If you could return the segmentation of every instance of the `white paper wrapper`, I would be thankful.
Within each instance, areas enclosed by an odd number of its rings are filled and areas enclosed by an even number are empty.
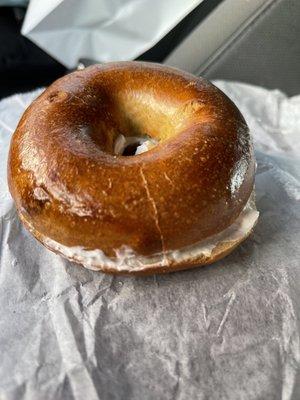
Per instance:
[[[6,183],[6,160],[11,133],[25,108],[39,92],[14,96],[0,102],[0,351],[0,399],[48,400],[89,399],[113,400],[170,399],[184,400],[300,399],[299,359],[300,273],[299,219],[300,180],[299,171],[300,96],[288,99],[282,93],[235,83],[216,82],[234,100],[245,116],[254,138],[258,165],[256,181],[257,206],[261,214],[253,235],[232,254],[214,265],[189,271],[145,278],[115,277],[87,270],[64,260],[46,249],[27,233],[18,220]]]
[[[70,68],[75,67],[81,57],[100,62],[104,62],[120,60],[132,60],[152,47],[174,27],[203,0],[91,0],[31,0],[22,29],[22,33],[63,64]]]

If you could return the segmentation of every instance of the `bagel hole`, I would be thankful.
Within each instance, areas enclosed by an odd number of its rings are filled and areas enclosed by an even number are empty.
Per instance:
[[[126,136],[119,134],[116,139],[114,143],[114,154],[124,156],[134,156],[146,152],[157,145],[158,141],[154,139],[147,135],[139,136]]]
[[[88,109],[94,121],[88,132],[92,140],[102,151],[115,156],[136,156],[142,153],[149,151],[159,143],[161,146],[167,140],[175,136],[197,122],[202,122],[205,116],[204,109],[198,100],[185,95],[171,100],[168,91],[158,94],[156,90],[147,90],[132,87],[117,91],[114,85],[99,89],[99,104],[95,102],[95,108],[89,107]]]
[[[135,155],[138,148],[140,144],[139,143],[139,142],[136,143],[127,145],[124,149],[122,155],[125,156],[131,156]]]

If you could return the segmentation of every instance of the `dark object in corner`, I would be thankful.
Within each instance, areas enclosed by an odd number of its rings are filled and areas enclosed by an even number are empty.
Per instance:
[[[0,99],[15,93],[29,91],[41,86],[46,86],[66,72],[66,68],[59,63],[26,38],[21,35],[20,31],[22,23],[20,17],[22,9],[16,9],[9,7],[0,7]]]

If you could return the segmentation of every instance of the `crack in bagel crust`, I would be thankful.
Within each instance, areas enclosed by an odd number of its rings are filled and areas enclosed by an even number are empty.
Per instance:
[[[167,264],[167,258],[165,257],[166,249],[163,236],[162,231],[159,224],[159,219],[157,207],[155,202],[152,196],[151,196],[147,180],[144,173],[142,168],[141,167],[140,172],[145,189],[150,203],[153,209],[154,214],[153,212],[154,219],[158,232],[160,236],[162,248],[162,252],[164,256],[164,258],[166,258],[164,262]]]

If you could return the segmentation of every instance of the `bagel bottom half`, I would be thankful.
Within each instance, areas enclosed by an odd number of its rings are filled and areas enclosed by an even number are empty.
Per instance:
[[[20,214],[20,218],[26,227],[45,247],[69,260],[82,265],[87,269],[109,273],[118,274],[148,275],[158,273],[167,273],[211,264],[221,259],[229,254],[242,242],[250,235],[258,219],[259,215],[255,205],[255,193],[254,189],[246,205],[234,223],[223,231],[193,245],[179,250],[169,251],[165,253],[160,253],[149,256],[143,256],[136,254],[133,250],[128,247],[124,246],[117,251],[115,257],[108,257],[99,249],[91,250],[87,250],[80,246],[72,247],[65,246],[37,232],[24,215]]]

